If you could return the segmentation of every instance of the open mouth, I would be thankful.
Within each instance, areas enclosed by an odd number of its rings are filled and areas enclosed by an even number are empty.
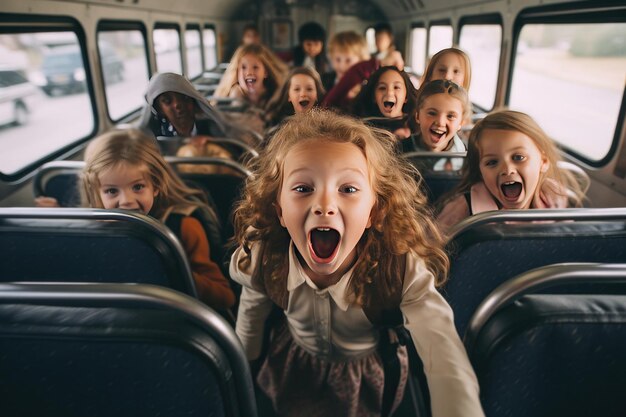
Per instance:
[[[431,137],[432,137],[434,142],[436,143],[442,139],[447,132],[444,130],[437,128],[436,129],[432,128],[430,129]]]
[[[506,199],[512,201],[516,201],[521,194],[522,190],[522,185],[520,182],[510,181],[508,182],[502,183],[500,187],[503,194]]]
[[[385,109],[385,110],[390,111],[392,110],[395,104],[395,102],[389,101],[383,101],[383,105]]]
[[[301,107],[303,108],[307,108],[309,106],[310,102],[309,100],[303,100],[298,102]]]
[[[331,263],[335,256],[336,256],[341,238],[340,233],[335,229],[324,227],[321,227],[310,230],[309,234],[309,247],[314,261],[320,263]]]
[[[248,77],[244,79],[247,86],[253,86],[256,82],[257,79],[254,77]]]

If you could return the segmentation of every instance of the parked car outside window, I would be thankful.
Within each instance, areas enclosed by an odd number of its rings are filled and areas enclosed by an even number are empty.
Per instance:
[[[0,125],[10,124],[21,125],[28,123],[29,114],[33,107],[33,102],[37,94],[37,88],[28,81],[23,71],[4,67],[0,67]]]

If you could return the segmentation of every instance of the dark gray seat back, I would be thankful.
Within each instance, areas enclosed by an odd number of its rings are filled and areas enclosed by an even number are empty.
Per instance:
[[[154,284],[174,289],[195,297],[196,291],[189,264],[183,249],[173,233],[161,223],[147,216],[126,211],[76,208],[71,209],[51,208],[0,208],[0,281],[73,282],[109,282]]]
[[[230,326],[212,310],[191,298],[167,289],[147,285],[77,284],[0,284],[0,414],[6,416],[134,416],[257,416],[249,367],[239,341]]]
[[[499,287],[486,299],[472,319],[465,342],[480,383],[482,403],[487,416],[553,416],[557,415],[578,416],[623,416],[626,405],[623,389],[626,384],[626,356],[623,351],[626,344],[626,291],[619,294],[543,294],[559,286],[565,293],[570,286],[592,285],[601,282],[609,286],[615,284],[622,288],[626,280],[626,264],[601,265],[561,264],[537,269],[518,276]]]
[[[440,290],[454,311],[457,330],[462,337],[470,318],[482,300],[499,285],[509,279],[528,270],[550,264],[566,262],[592,262],[613,263],[626,262],[626,209],[566,209],[562,210],[541,210],[499,211],[478,214],[463,221],[452,232],[448,247],[451,259],[451,268],[448,283]]]

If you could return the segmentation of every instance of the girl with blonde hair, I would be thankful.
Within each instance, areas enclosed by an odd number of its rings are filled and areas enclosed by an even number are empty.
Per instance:
[[[433,80],[450,80],[463,87],[468,93],[471,82],[471,64],[469,56],[465,52],[458,48],[454,47],[450,47],[439,51],[432,56],[420,81],[420,85],[424,85]]]
[[[253,106],[263,109],[272,98],[284,82],[288,67],[276,57],[268,48],[261,44],[250,44],[241,46],[236,50],[214,94],[215,97],[227,97],[243,99]]]
[[[81,176],[81,191],[84,205],[95,208],[132,210],[151,216],[170,226],[176,222],[179,231],[178,236],[189,259],[199,298],[208,305],[220,311],[233,307],[235,300],[234,294],[217,264],[211,258],[211,252],[205,228],[194,215],[194,211],[201,209],[212,215],[213,221],[217,223],[217,217],[211,208],[205,203],[206,199],[201,191],[192,189],[186,186],[162,157],[154,139],[136,129],[111,131],[96,138],[89,145],[86,151],[85,166]]]
[[[585,192],[571,172],[559,168],[560,157],[554,143],[537,123],[527,114],[510,110],[505,110],[492,113],[476,123],[470,134],[467,156],[461,171],[462,177],[461,183],[452,193],[452,198],[444,199],[441,212],[437,220],[444,231],[468,216],[484,211],[506,209],[561,208],[581,205]]]

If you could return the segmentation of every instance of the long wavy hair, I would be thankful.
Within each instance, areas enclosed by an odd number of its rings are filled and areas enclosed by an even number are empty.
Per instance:
[[[252,55],[259,59],[264,66],[267,73],[267,78],[263,81],[266,91],[262,100],[263,106],[272,99],[284,82],[287,71],[287,65],[278,58],[272,51],[262,44],[251,44],[238,47],[233,56],[219,84],[214,93],[214,97],[228,97],[232,89],[238,86],[238,71],[240,62],[243,57],[247,55]]]
[[[442,198],[443,205],[454,196],[468,192],[474,184],[483,181],[480,169],[480,152],[479,145],[482,134],[486,129],[517,131],[529,137],[548,161],[549,166],[546,172],[541,174],[535,193],[539,193],[545,185],[548,178],[561,187],[552,187],[548,190],[558,195],[563,195],[567,197],[570,206],[578,207],[582,205],[586,190],[582,189],[572,172],[558,168],[558,163],[561,159],[555,144],[533,118],[524,113],[511,110],[500,110],[490,114],[475,124],[470,134],[467,155],[461,170],[462,179],[458,186],[450,193]]]
[[[144,169],[154,188],[158,193],[154,200],[153,206],[149,214],[162,221],[172,207],[183,208],[191,206],[200,206],[212,212],[211,208],[206,204],[206,197],[202,191],[187,187],[160,154],[159,149],[154,139],[135,129],[109,131],[94,139],[89,145],[85,153],[85,166],[81,175],[81,194],[84,207],[105,208],[99,193],[101,173],[109,169],[114,169],[122,164],[126,164]]]
[[[286,117],[295,114],[294,108],[292,104],[289,100],[289,92],[292,80],[295,75],[305,75],[310,77],[314,80],[317,96],[317,100],[316,105],[322,101],[325,93],[319,74],[314,69],[307,67],[296,67],[291,70],[287,76],[285,83],[281,87],[279,91],[272,101],[267,105],[266,119],[269,125],[274,125],[278,123]]]
[[[348,298],[361,305],[368,305],[374,296],[387,299],[401,286],[405,255],[411,252],[423,259],[434,275],[437,285],[442,284],[446,279],[449,261],[444,251],[442,238],[434,222],[426,197],[420,189],[421,177],[416,169],[395,154],[396,138],[384,130],[369,127],[359,120],[336,114],[328,110],[315,108],[306,113],[294,116],[280,128],[264,153],[252,163],[253,175],[246,181],[242,198],[235,211],[235,239],[248,255],[241,260],[238,266],[244,270],[252,269],[253,281],[262,288],[265,283],[285,285],[288,272],[288,259],[286,255],[290,242],[290,235],[281,225],[275,209],[282,187],[285,160],[290,150],[296,145],[307,141],[343,143],[352,143],[362,151],[367,161],[370,181],[376,200],[371,215],[372,227],[366,230],[357,245],[358,256],[349,285]],[[252,245],[260,245],[259,257],[252,266],[251,251]],[[371,284],[374,280],[381,293],[373,294]]]

